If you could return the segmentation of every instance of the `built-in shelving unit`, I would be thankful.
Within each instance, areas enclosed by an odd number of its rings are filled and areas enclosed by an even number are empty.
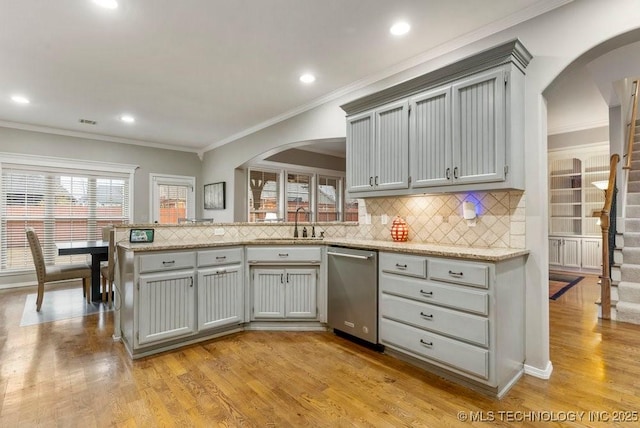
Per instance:
[[[588,270],[599,269],[601,261],[599,214],[604,204],[604,191],[594,186],[595,182],[608,180],[609,156],[605,147],[581,151],[576,156],[576,150],[550,153],[549,166],[549,242],[550,268],[584,269]]]
[[[551,162],[550,171],[550,235],[571,235],[569,236],[581,235],[582,231],[582,163],[581,159],[571,158],[569,159],[559,159]]]

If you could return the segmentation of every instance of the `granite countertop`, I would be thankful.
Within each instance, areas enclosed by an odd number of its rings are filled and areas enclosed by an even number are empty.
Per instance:
[[[415,254],[420,255],[449,257],[473,260],[496,262],[526,255],[530,252],[525,249],[495,248],[480,248],[408,242],[399,242],[379,240],[364,240],[341,238],[290,238],[261,239],[239,238],[237,239],[205,240],[194,240],[178,242],[162,241],[150,243],[137,243],[121,242],[117,244],[122,248],[136,252],[180,250],[196,249],[240,245],[336,245],[357,248]]]

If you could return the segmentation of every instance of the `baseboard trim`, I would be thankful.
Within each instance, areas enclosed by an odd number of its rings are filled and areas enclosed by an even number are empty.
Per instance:
[[[548,361],[546,368],[542,369],[532,366],[524,364],[524,370],[525,374],[533,376],[541,379],[548,380],[551,376],[553,370],[553,366],[551,362],[552,361]]]

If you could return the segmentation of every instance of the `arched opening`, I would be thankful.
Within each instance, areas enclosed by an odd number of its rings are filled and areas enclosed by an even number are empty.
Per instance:
[[[332,138],[318,140],[289,143],[266,151],[245,162],[236,169],[236,197],[242,200],[242,209],[236,212],[236,221],[262,222],[291,221],[296,211],[303,210],[307,219],[318,222],[331,221],[357,221],[357,201],[346,200],[345,181],[345,138]]]
[[[595,284],[602,271],[602,246],[608,244],[602,242],[599,217],[604,201],[604,193],[598,186],[609,177],[609,156],[617,152],[621,157],[625,153],[624,142],[629,107],[631,82],[640,75],[640,30],[634,30],[606,41],[587,51],[562,70],[543,92],[547,105],[548,182],[549,288],[550,302],[556,299],[568,300],[589,299],[594,303],[599,300],[599,288],[589,288],[589,284]],[[580,278],[587,278],[583,289],[579,290]],[[621,163],[616,173],[621,177]],[[614,299],[618,296],[614,289]],[[611,317],[615,319],[615,309]]]

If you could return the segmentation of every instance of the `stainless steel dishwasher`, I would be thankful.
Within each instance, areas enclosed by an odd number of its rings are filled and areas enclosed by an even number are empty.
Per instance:
[[[329,246],[327,254],[328,258],[328,325],[337,333],[342,332],[371,343],[377,345],[378,341],[378,318],[377,251],[355,249]]]

